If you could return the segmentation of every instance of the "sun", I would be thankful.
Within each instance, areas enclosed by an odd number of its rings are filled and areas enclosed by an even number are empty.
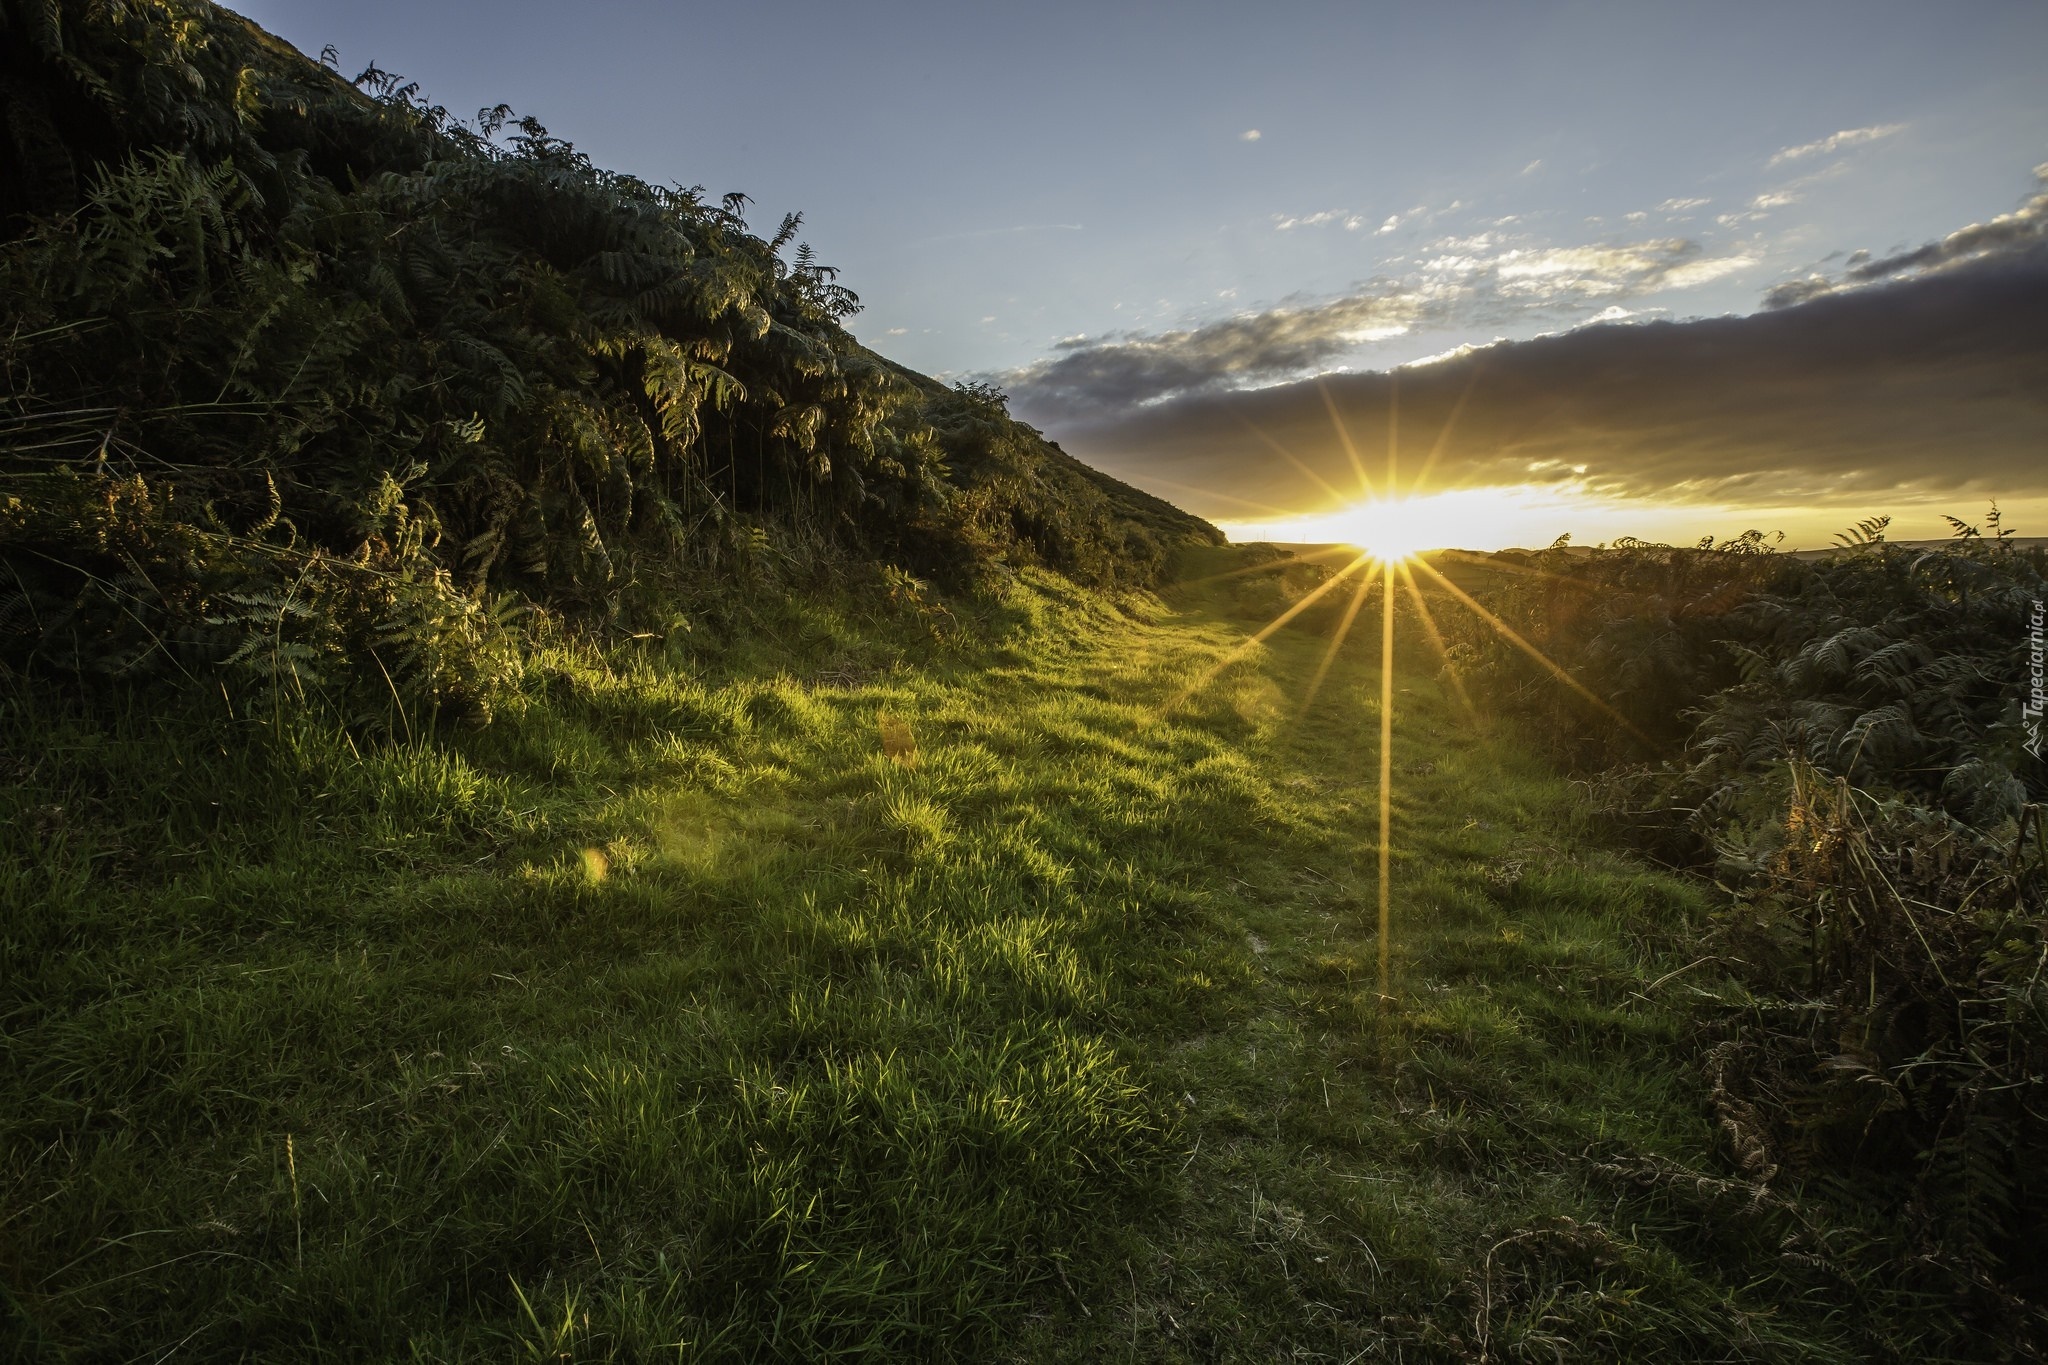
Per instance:
[[[1333,517],[1333,528],[1344,542],[1357,548],[1381,563],[1395,563],[1406,560],[1423,551],[1439,547],[1444,544],[1434,518],[1423,514],[1431,510],[1419,499],[1385,499],[1360,502]]]
[[[1350,545],[1395,562],[1429,551],[1444,549],[1492,550],[1550,543],[1560,529],[1579,528],[1611,513],[1610,503],[1580,491],[1529,485],[1490,485],[1361,498],[1311,512],[1259,521],[1219,523],[1233,541]]]

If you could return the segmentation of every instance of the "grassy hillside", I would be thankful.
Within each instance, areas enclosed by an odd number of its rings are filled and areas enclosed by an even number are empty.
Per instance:
[[[813,1357],[1216,1360],[1302,1356],[1868,1359],[1984,1346],[1889,1275],[1898,1235],[1840,1191],[1754,1184],[1723,1149],[1696,1070],[1699,1020],[1740,995],[1720,968],[1686,970],[1712,905],[1701,889],[1605,847],[1559,777],[1516,736],[1476,726],[1418,657],[1397,688],[1394,1000],[1382,1007],[1371,979],[1377,668],[1370,648],[1343,654],[1309,717],[1297,713],[1324,636],[1284,630],[1170,713],[1165,704],[1265,618],[1263,591],[1110,599],[1035,571],[940,644],[914,609],[889,619],[815,603],[718,669],[563,645],[538,657],[490,728],[371,745],[302,712],[253,723],[203,705],[99,710],[25,683],[6,692],[6,969],[0,972],[0,1270],[27,1358],[125,1358],[179,1343],[192,1358],[604,1359]]]
[[[1035,565],[1095,587],[1154,583],[1177,548],[1220,539],[1208,525],[1080,465],[1010,418],[992,390],[950,390],[873,356],[842,327],[860,303],[801,242],[794,216],[765,239],[748,231],[745,196],[660,187],[597,167],[538,123],[501,108],[461,122],[383,72],[348,81],[204,0],[160,4],[0,1],[0,372],[0,652],[13,667],[87,677],[218,676],[234,692],[282,680],[296,692],[396,694],[454,710],[487,711],[522,641],[521,613],[537,609],[574,628],[637,638],[677,634],[763,595],[856,570],[985,587]]]

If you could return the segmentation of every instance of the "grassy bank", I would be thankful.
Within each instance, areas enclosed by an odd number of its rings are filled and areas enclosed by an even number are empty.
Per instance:
[[[1229,590],[1110,600],[1031,573],[1003,598],[939,623],[795,607],[744,652],[696,661],[544,652],[490,727],[376,745],[299,714],[251,724],[199,703],[92,710],[34,689],[6,697],[0,1072],[0,1275],[29,1358],[507,1359],[1014,1357],[1018,1359],[1845,1358],[1974,1350],[1942,1310],[1882,1289],[1883,1231],[1746,1184],[1719,1140],[1691,1029],[1728,987],[1685,969],[1701,893],[1602,846],[1559,778],[1519,742],[1462,714],[1415,650],[1397,690],[1394,1005],[1381,1009],[1372,977],[1378,671],[1369,645],[1345,653],[1306,718],[1298,705],[1325,641],[1284,631],[1169,715],[1161,705],[1253,626]]]

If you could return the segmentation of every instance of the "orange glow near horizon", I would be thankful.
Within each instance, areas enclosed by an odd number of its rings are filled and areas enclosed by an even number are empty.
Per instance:
[[[1353,546],[1382,561],[1398,561],[1425,551],[1446,548],[1495,549],[1516,545],[1547,545],[1556,533],[1542,534],[1544,528],[1557,524],[1574,505],[1551,490],[1528,488],[1468,488],[1405,496],[1369,496],[1334,510],[1294,517],[1222,524],[1233,540],[1261,540],[1300,543],[1339,543]]]
[[[1289,515],[1247,505],[1250,516],[1216,522],[1232,541],[1346,545],[1396,558],[1436,549],[1491,551],[1509,548],[1540,549],[1568,531],[1574,545],[1591,546],[1624,536],[1688,546],[1707,533],[1726,538],[1749,528],[1786,533],[1782,551],[1825,548],[1834,544],[1835,534],[1875,509],[1895,513],[1891,539],[1946,539],[1951,530],[1939,514],[1946,511],[1975,522],[1982,503],[1973,493],[1937,501],[1921,496],[1915,506],[1820,502],[1801,507],[1772,507],[1621,498],[1566,483],[1451,488],[1396,496],[1363,496],[1349,504]],[[2000,498],[2007,521],[2025,535],[2048,534],[2048,498]]]

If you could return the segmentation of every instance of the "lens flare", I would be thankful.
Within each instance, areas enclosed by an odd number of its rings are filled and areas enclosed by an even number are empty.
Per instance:
[[[1394,702],[1395,614],[1393,590],[1396,565],[1394,559],[1383,560],[1383,616],[1380,687],[1378,879],[1378,992],[1380,1007],[1384,1010],[1393,1002],[1390,974],[1392,809],[1392,757]]]
[[[1336,519],[1336,527],[1344,540],[1383,564],[1397,563],[1425,550],[1436,548],[1437,528],[1415,514],[1417,510],[1406,498],[1363,502],[1348,509]]]
[[[1375,586],[1382,599],[1378,702],[1377,802],[1377,977],[1379,1006],[1384,1011],[1395,1007],[1392,952],[1392,857],[1394,841],[1394,718],[1396,689],[1396,577],[1412,599],[1415,619],[1441,662],[1444,677],[1469,716],[1478,718],[1417,577],[1417,573],[1633,736],[1644,737],[1635,725],[1421,556],[1443,550],[1446,563],[1464,562],[1466,556],[1448,548],[1474,538],[1490,539],[1500,529],[1523,491],[1533,502],[1556,496],[1548,491],[1465,488],[1423,494],[1419,476],[1410,495],[1398,496],[1398,389],[1390,390],[1386,483],[1376,491],[1327,390],[1323,394],[1335,431],[1359,478],[1362,500],[1329,513],[1230,529],[1297,545],[1296,560],[1308,562],[1356,551],[1357,555],[1257,631],[1224,653],[1160,707],[1154,719],[1164,719],[1246,655],[1357,572],[1352,594],[1306,687],[1295,721],[1305,721]],[[1253,428],[1253,433],[1333,494],[1330,484],[1268,435]],[[1472,389],[1469,383],[1423,466],[1426,477]],[[1271,559],[1194,581],[1207,583],[1271,569]],[[1490,559],[1489,565],[1540,574],[1544,572]]]

